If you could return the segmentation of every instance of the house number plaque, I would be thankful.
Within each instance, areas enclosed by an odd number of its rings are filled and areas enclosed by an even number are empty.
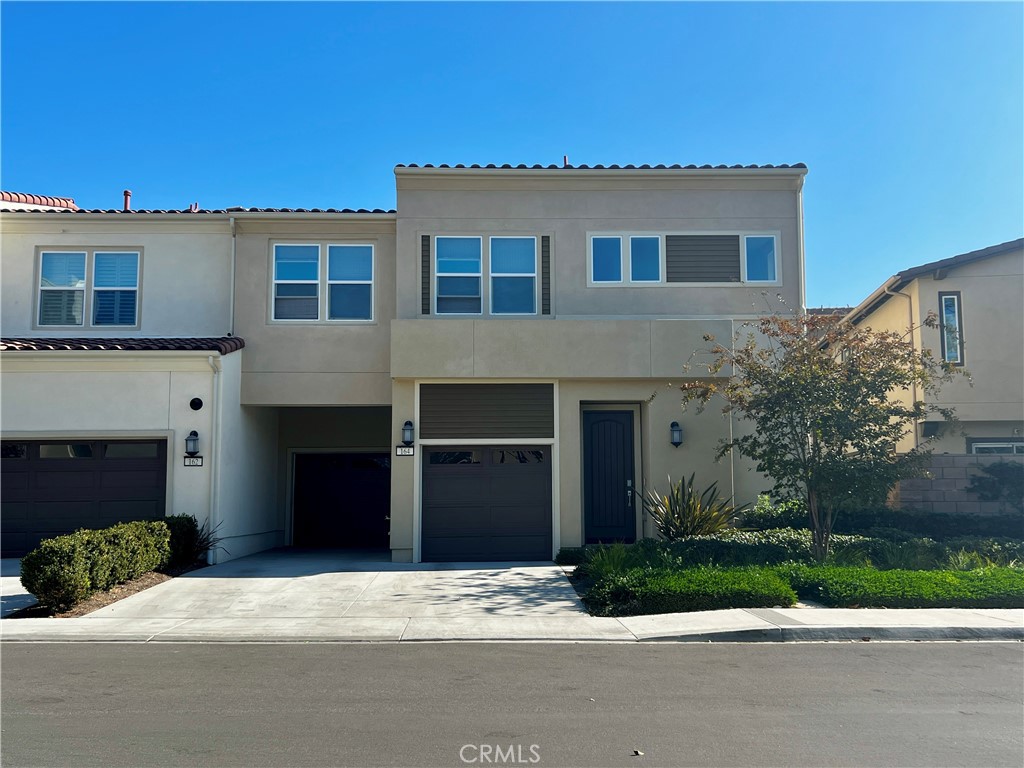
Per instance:
[[[395,449],[396,451],[396,456],[414,456],[414,446],[397,445]]]
[[[193,457],[185,456],[184,459],[184,467],[203,467],[203,456],[197,456]]]

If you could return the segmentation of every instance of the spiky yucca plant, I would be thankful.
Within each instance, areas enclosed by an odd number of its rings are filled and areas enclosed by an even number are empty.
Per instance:
[[[694,486],[695,473],[686,481],[673,482],[669,475],[669,493],[664,495],[648,489],[641,497],[645,509],[652,519],[662,537],[669,541],[688,536],[713,534],[729,526],[750,505],[734,506],[731,498],[723,499],[718,496],[717,481],[702,492]]]

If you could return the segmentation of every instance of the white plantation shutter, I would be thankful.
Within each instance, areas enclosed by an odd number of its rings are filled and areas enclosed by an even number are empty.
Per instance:
[[[133,252],[118,253],[114,252],[96,252],[94,259],[93,282],[93,325],[135,325],[137,321],[138,254]]]

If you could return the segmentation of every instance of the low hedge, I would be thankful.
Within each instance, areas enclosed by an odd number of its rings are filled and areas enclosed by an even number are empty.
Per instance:
[[[21,562],[21,581],[25,588],[38,599],[40,604],[56,611],[67,610],[97,591],[106,590],[167,564],[170,552],[170,531],[163,521],[148,522],[137,521],[119,524],[99,531],[83,529],[70,534],[42,541],[36,549],[26,555]]]
[[[840,534],[877,535],[882,528],[916,537],[926,537],[938,540],[960,537],[1024,538],[1024,515],[1019,512],[989,516],[955,515],[914,510],[896,510],[886,507],[867,507],[859,509],[843,510],[837,513],[833,531]],[[801,503],[791,501],[775,505],[766,502],[762,496],[755,508],[743,514],[741,522],[743,528],[762,530],[781,528],[809,528],[808,514]]]
[[[168,561],[168,566],[185,566],[190,565],[202,556],[206,552],[201,552],[199,544],[200,530],[198,522],[194,515],[180,514],[166,517],[164,521],[168,526],[170,533],[170,553]]]
[[[970,571],[937,570],[933,571],[881,570],[874,569],[791,564],[775,568],[775,573],[788,582],[800,597],[810,599],[832,607],[943,608],[1024,608],[1024,570],[1004,567],[988,567]]]
[[[725,569],[709,567],[698,567],[681,570],[663,569],[637,569],[601,579],[588,591],[585,601],[592,614],[606,616],[621,616],[709,610],[728,608],[790,606],[796,602],[796,595],[792,589],[779,575],[768,569]]]

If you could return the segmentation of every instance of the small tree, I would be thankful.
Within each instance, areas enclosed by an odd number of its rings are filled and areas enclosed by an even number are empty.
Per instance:
[[[899,480],[919,474],[930,451],[926,441],[907,453],[896,454],[897,443],[928,413],[939,413],[948,421],[955,420],[952,411],[934,404],[939,386],[960,371],[935,359],[929,349],[915,350],[911,328],[907,333],[879,332],[841,320],[840,316],[800,314],[788,317],[775,314],[742,326],[729,349],[708,336],[710,361],[705,367],[712,378],[726,372],[729,378],[694,381],[681,386],[684,405],[696,401],[700,412],[716,397],[724,401],[723,411],[753,423],[754,431],[721,442],[718,458],[733,449],[755,461],[758,471],[768,474],[775,482],[775,492],[804,500],[809,516],[816,559],[827,558],[836,513],[846,502],[881,503]],[[924,325],[937,326],[937,318],[929,316]],[[903,401],[894,396],[898,393],[908,394]]]

